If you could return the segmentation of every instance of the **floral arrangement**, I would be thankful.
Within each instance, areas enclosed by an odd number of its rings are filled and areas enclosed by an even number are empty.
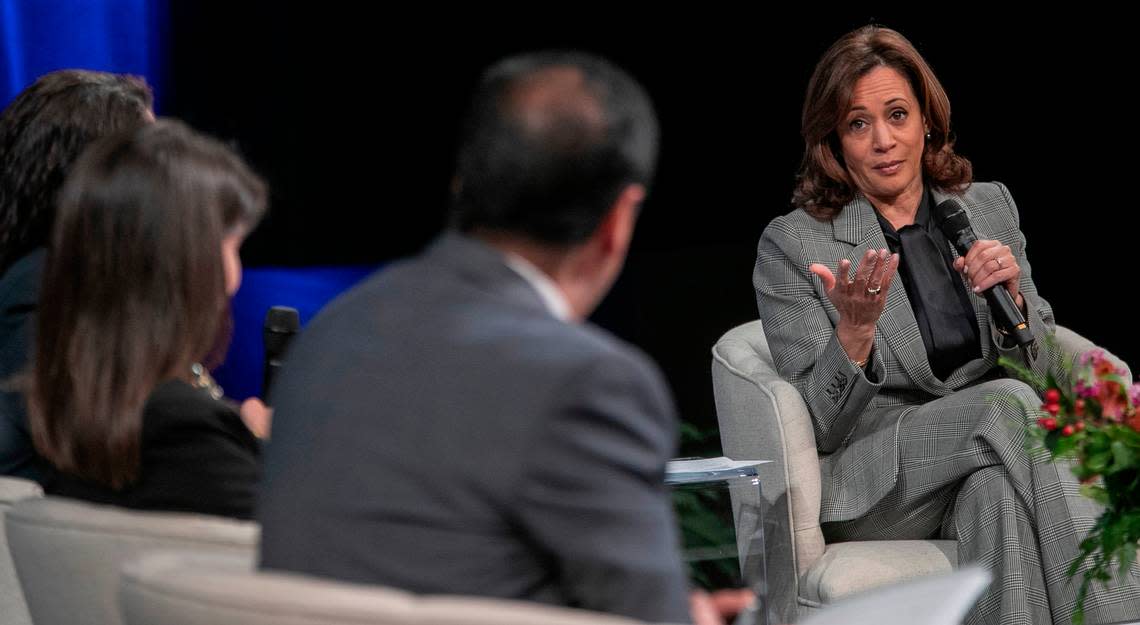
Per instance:
[[[1079,587],[1073,621],[1078,625],[1083,622],[1083,604],[1091,583],[1110,581],[1114,561],[1123,574],[1135,560],[1140,539],[1140,383],[1128,385],[1127,372],[1114,364],[1100,349],[1084,353],[1064,378],[1071,381],[1071,386],[1064,389],[1052,371],[1043,378],[1004,358],[1000,363],[1043,392],[1043,404],[1031,407],[1041,414],[1029,434],[1030,452],[1047,454],[1053,460],[1064,458],[1073,460],[1073,471],[1082,483],[1081,493],[1103,505],[1104,510],[1087,537],[1080,544],[1080,553],[1067,572],[1072,578],[1086,561],[1092,562]]]

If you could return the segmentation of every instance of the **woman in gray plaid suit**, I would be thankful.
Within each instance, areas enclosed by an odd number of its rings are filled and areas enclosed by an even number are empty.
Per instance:
[[[1041,403],[1031,387],[1003,376],[995,361],[1006,354],[1041,373],[1061,358],[1045,339],[1055,329],[1052,311],[1033,283],[1015,203],[1003,184],[972,182],[971,163],[953,151],[948,97],[926,62],[900,33],[871,25],[844,36],[824,54],[809,83],[801,126],[806,148],[793,200],[798,209],[772,221],[761,237],[754,277],[760,315],[779,371],[799,389],[812,413],[823,482],[821,517],[829,540],[946,538],[959,540],[959,561],[984,564],[997,580],[969,616],[968,623],[1034,624],[1070,622],[1077,590],[1065,573],[1099,510],[1078,493],[1078,483],[1065,466],[1029,458],[1025,444],[1026,406]],[[1094,587],[1086,602],[1086,623],[1103,623],[1140,618],[1140,580],[1135,572],[1107,588]],[[993,286],[1007,290],[1027,320],[1038,347],[1021,352],[994,322],[981,292]],[[966,209],[979,241],[961,258],[934,224],[934,206],[953,197]]]

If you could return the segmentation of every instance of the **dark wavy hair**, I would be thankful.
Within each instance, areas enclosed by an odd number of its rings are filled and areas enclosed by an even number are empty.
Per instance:
[[[590,237],[625,186],[636,182],[648,187],[654,174],[658,142],[658,124],[652,104],[644,89],[629,75],[602,58],[578,52],[540,52],[508,58],[489,68],[482,77],[468,112],[459,150],[452,207],[452,224],[462,231],[489,229],[517,234],[545,244],[573,245]]]
[[[972,166],[968,160],[953,151],[954,140],[950,128],[950,101],[931,68],[910,42],[898,32],[881,26],[869,25],[846,34],[830,47],[816,66],[808,86],[802,114],[801,128],[805,149],[793,196],[793,204],[820,220],[831,220],[854,198],[857,191],[845,167],[837,129],[849,107],[856,82],[877,67],[892,67],[906,78],[919,101],[922,113],[930,129],[922,157],[924,177],[933,185],[948,192],[960,192],[972,181]]]
[[[175,121],[162,121],[96,142],[80,157],[60,194],[56,221],[45,261],[28,405],[30,431],[37,451],[61,471],[116,488],[135,480],[139,466],[142,410],[150,393],[165,380],[189,378],[190,367],[212,353],[229,313],[221,249],[224,236],[253,228],[266,210],[266,185],[226,146]]]
[[[152,119],[153,96],[144,79],[134,76],[82,70],[60,70],[43,75],[17,96],[0,115],[0,276],[16,260],[47,242],[52,225],[56,196],[72,163],[92,140],[115,132],[139,127]]]

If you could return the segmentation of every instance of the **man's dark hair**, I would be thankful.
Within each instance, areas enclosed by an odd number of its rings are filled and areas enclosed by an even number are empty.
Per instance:
[[[643,88],[629,75],[601,58],[577,52],[543,52],[507,58],[495,64],[483,74],[466,120],[459,150],[453,206],[453,225],[462,231],[489,230],[517,234],[545,244],[570,245],[582,242],[592,234],[625,187],[636,182],[648,188],[654,172],[658,142],[658,126],[652,103]]]

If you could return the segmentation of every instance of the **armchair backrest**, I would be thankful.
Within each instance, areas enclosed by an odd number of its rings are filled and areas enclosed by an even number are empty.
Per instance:
[[[6,513],[5,524],[11,552],[33,621],[38,625],[122,625],[118,601],[119,571],[124,562],[148,550],[179,548],[253,555],[261,532],[255,523],[194,514],[135,511],[54,497],[19,501]]]

